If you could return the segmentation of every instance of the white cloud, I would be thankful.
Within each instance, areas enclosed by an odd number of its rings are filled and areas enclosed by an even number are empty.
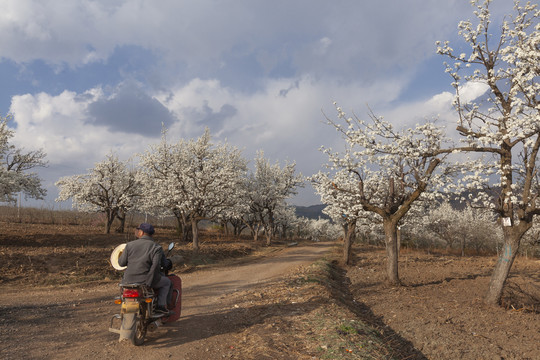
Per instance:
[[[475,100],[487,92],[489,88],[488,84],[484,82],[474,81],[470,81],[459,87],[460,100],[464,104],[471,102]]]
[[[278,1],[256,0],[252,1],[130,0],[5,0],[0,3],[0,66],[8,60],[18,64],[30,90],[12,92],[11,110],[17,126],[15,141],[29,149],[39,147],[44,149],[51,164],[49,175],[61,167],[63,172],[90,168],[113,148],[122,159],[141,151],[155,140],[162,120],[168,125],[170,137],[198,137],[207,125],[217,140],[226,140],[244,150],[249,158],[260,148],[274,160],[296,160],[301,171],[307,174],[316,171],[324,160],[318,150],[320,145],[334,146],[340,140],[333,130],[323,123],[324,115],[334,116],[333,101],[337,101],[344,110],[363,115],[367,105],[390,121],[413,125],[421,118],[439,115],[446,121],[452,121],[451,93],[440,93],[425,101],[404,102],[400,99],[411,80],[422,72],[420,65],[435,54],[435,40],[457,39],[457,21],[471,17],[473,8],[465,1],[428,2],[421,0],[342,1],[337,3],[321,0]],[[462,90],[467,100],[482,95],[482,84],[466,84]]]
[[[378,83],[371,88],[322,82],[306,77],[295,81],[291,79],[269,80],[263,90],[253,94],[238,92],[222,86],[219,81],[195,79],[185,86],[155,95],[154,100],[158,101],[174,115],[175,122],[169,128],[168,137],[172,142],[181,138],[194,138],[200,136],[205,126],[209,126],[216,141],[225,141],[244,150],[244,155],[249,159],[253,159],[256,151],[261,149],[274,161],[296,161],[299,170],[307,175],[316,172],[325,160],[318,150],[321,145],[331,146],[339,140],[333,129],[323,123],[324,117],[321,108],[330,117],[335,116],[332,101],[337,99],[355,108],[361,103],[377,102],[382,93],[389,98],[397,97],[401,84],[394,82]],[[155,122],[136,134],[95,121],[89,121],[89,108],[110,99],[99,86],[98,87],[79,94],[69,91],[65,91],[55,96],[44,93],[22,95],[13,97],[10,111],[14,116],[16,127],[15,143],[28,149],[42,148],[46,152],[51,175],[58,167],[58,177],[66,175],[67,168],[71,168],[72,174],[84,172],[113,149],[123,160],[143,151],[152,143],[156,143],[159,139],[152,135],[145,136],[140,133],[154,134],[162,126]],[[117,109],[112,109],[113,114],[118,115]]]
[[[426,56],[434,53],[434,42],[454,30],[460,14],[471,9],[466,3],[455,0],[431,5],[419,0],[397,2],[389,0],[373,2],[346,1],[338,4],[325,1],[254,1],[250,2],[226,1],[188,1],[172,0],[156,2],[148,0],[134,1],[124,0],[112,2],[108,0],[88,1],[30,0],[7,0],[0,3],[0,51],[4,57],[20,62],[42,59],[51,63],[81,66],[93,61],[106,61],[114,50],[125,45],[132,45],[155,51],[162,56],[162,65],[183,63],[193,72],[218,71],[231,57],[252,58],[262,67],[269,66],[260,54],[268,54],[274,57],[273,66],[289,65],[298,75],[312,73],[320,76],[331,69],[330,75],[344,78],[370,76],[375,73],[381,74],[397,68],[402,71]]]
[[[46,153],[51,168],[58,166],[73,166],[78,169],[86,169],[92,167],[94,163],[101,160],[105,154],[112,150],[127,158],[139,147],[138,143],[145,138],[139,135],[112,132],[103,126],[95,126],[87,122],[87,115],[86,111],[89,104],[97,101],[103,97],[102,91],[97,88],[81,94],[65,91],[55,97],[45,93],[33,95],[29,94],[13,97],[10,111],[14,116],[16,127],[15,135],[13,141],[18,145],[28,149],[42,148]]]
[[[196,136],[202,132],[205,126],[209,126],[215,135],[235,142],[238,147],[251,149],[266,148],[266,152],[277,152],[269,149],[292,150],[297,154],[303,152],[293,148],[296,144],[309,142],[315,152],[327,137],[325,131],[330,130],[322,124],[324,117],[322,110],[329,116],[333,116],[335,112],[331,103],[336,100],[354,109],[367,103],[379,105],[381,97],[390,101],[396,98],[405,84],[396,80],[379,82],[367,88],[356,84],[343,85],[338,82],[324,82],[308,77],[298,79],[283,79],[267,80],[262,90],[254,93],[242,93],[220,85],[219,81],[195,79],[185,86],[176,88],[170,92],[161,93],[157,97],[179,120],[168,132],[177,136]],[[229,106],[235,112],[218,124],[201,121],[197,114],[213,113],[218,114],[224,106]]]

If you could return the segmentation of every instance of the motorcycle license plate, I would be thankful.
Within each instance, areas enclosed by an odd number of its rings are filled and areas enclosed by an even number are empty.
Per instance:
[[[122,306],[121,308],[123,313],[127,313],[138,312],[139,308],[139,304],[137,300],[133,299],[124,299],[123,303],[122,301]]]

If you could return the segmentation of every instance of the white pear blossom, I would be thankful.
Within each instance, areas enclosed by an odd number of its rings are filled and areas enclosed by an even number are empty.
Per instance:
[[[295,194],[298,187],[303,185],[303,176],[300,174],[296,174],[296,163],[286,163],[283,169],[278,163],[272,164],[264,156],[264,152],[259,151],[255,160],[254,169],[247,177],[245,185],[247,190],[247,197],[250,210],[250,217],[252,221],[250,227],[254,236],[257,236],[259,227],[264,227],[266,238],[266,243],[269,245],[272,239],[275,226],[276,212],[279,208],[284,206],[285,200]]]
[[[441,204],[433,203],[422,212],[416,212],[414,216],[409,217],[404,228],[407,239],[413,246],[432,247],[445,247],[450,250],[458,249],[463,257],[467,250],[473,250],[477,253],[484,251],[498,251],[502,242],[502,231],[496,227],[496,222],[491,211],[487,209],[479,209],[468,206],[462,209],[455,209],[448,200]]]
[[[350,256],[350,247],[354,238],[357,221],[374,215],[382,222],[385,234],[388,258],[387,272],[388,282],[399,285],[397,247],[397,228],[399,223],[409,210],[414,202],[422,197],[433,198],[435,192],[428,191],[446,185],[448,172],[436,171],[446,155],[451,152],[451,148],[442,148],[449,145],[443,130],[433,122],[427,121],[412,128],[397,129],[390,123],[370,112],[369,120],[365,121],[356,116],[348,117],[340,107],[336,105],[337,121],[327,118],[329,124],[340,131],[345,142],[345,152],[335,152],[330,149],[322,149],[329,157],[328,167],[336,170],[332,172],[320,172],[312,177],[312,181],[323,203],[328,205],[328,212],[334,220],[344,225],[345,233],[344,261],[348,263]]]
[[[246,173],[246,162],[238,149],[227,144],[212,144],[208,128],[199,139],[181,140],[174,144],[168,144],[165,131],[159,144],[151,147],[141,156],[140,167],[141,180],[144,187],[143,207],[157,211],[165,210],[176,216],[185,229],[190,224],[193,235],[193,246],[194,250],[199,250],[198,223],[204,219],[217,219],[240,200],[239,196]]]
[[[515,1],[514,11],[503,19],[500,29],[494,29],[489,6],[492,0],[474,1],[476,21],[464,21],[459,23],[459,33],[470,46],[469,56],[455,55],[448,43],[443,46],[438,43],[437,52],[459,62],[467,64],[470,68],[447,68],[447,72],[453,77],[456,94],[455,106],[459,115],[458,132],[462,135],[463,145],[460,150],[484,154],[477,165],[472,164],[470,173],[461,179],[459,189],[470,191],[472,205],[494,209],[500,217],[506,250],[495,267],[486,298],[486,303],[495,304],[500,301],[505,282],[520,245],[520,240],[533,224],[533,218],[540,213],[540,187],[537,164],[540,147],[540,11],[537,4],[531,2],[521,5],[519,1]],[[474,99],[464,99],[463,83],[483,83],[488,85],[488,94]]]
[[[80,211],[87,212],[101,212],[105,213],[107,218],[106,225],[106,233],[109,233],[113,222],[117,217],[122,222],[118,230],[123,233],[125,220],[125,214],[135,206],[137,199],[140,195],[141,188],[135,170],[129,169],[126,162],[120,161],[117,156],[111,153],[107,155],[105,160],[95,164],[95,167],[85,174],[63,177],[54,184],[61,189],[56,201],[65,201],[72,198],[72,206]]]
[[[9,141],[14,135],[14,130],[9,128],[8,123],[11,116],[0,117],[0,202],[16,202],[16,193],[24,193],[26,197],[38,199],[43,199],[46,194],[46,190],[42,187],[41,180],[35,172],[31,172],[32,168],[46,166],[45,153],[41,150],[25,152],[23,148],[18,148]]]

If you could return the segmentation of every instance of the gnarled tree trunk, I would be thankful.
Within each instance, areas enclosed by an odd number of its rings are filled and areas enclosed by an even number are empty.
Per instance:
[[[116,231],[118,233],[124,233],[125,229],[126,213],[125,211],[121,210],[119,210],[116,217],[119,219],[120,223],[117,228]]]
[[[356,220],[348,222],[345,226],[345,235],[343,249],[343,261],[346,265],[350,264],[352,256],[352,246],[356,238]]]
[[[387,256],[387,280],[389,284],[397,286],[402,285],[399,279],[398,264],[399,252],[398,248],[397,223],[389,218],[383,218],[383,224],[385,236],[385,241]]]
[[[494,305],[498,305],[501,300],[505,283],[507,279],[512,266],[519,249],[521,239],[528,229],[532,226],[532,222],[522,221],[518,225],[503,227],[504,240],[504,244],[501,255],[493,271],[487,293],[484,300],[487,304]]]
[[[117,213],[116,210],[112,209],[106,209],[106,211],[105,212],[107,217],[106,222],[106,234],[110,234],[110,231],[115,218],[116,218]]]
[[[195,252],[198,252],[200,247],[199,245],[198,232],[198,220],[194,217],[192,217],[191,220],[192,232],[193,236],[193,240],[192,247]]]
[[[268,221],[265,225],[265,229],[266,243],[267,246],[270,246],[273,237],[274,225],[273,213],[271,209],[268,209]]]

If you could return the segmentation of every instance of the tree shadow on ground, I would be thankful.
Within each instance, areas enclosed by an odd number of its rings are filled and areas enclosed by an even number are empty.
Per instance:
[[[333,298],[340,302],[363,321],[380,332],[387,346],[394,351],[391,355],[395,358],[413,360],[427,360],[427,358],[420,350],[416,349],[412,343],[406,339],[402,337],[391,328],[385,324],[382,317],[375,315],[371,309],[366,305],[355,300],[349,287],[350,281],[347,277],[345,270],[338,266],[337,262],[333,262],[331,269],[331,279],[340,286],[331,286],[330,288]]]
[[[156,333],[155,337],[151,332],[147,339],[147,343],[160,348],[172,347],[192,342],[203,340],[218,335],[241,332],[255,325],[264,323],[269,319],[275,317],[281,320],[285,317],[294,314],[309,312],[314,310],[324,304],[321,298],[313,298],[306,302],[283,304],[276,304],[260,305],[244,308],[234,308],[224,311],[213,311],[203,314],[188,316],[182,318],[177,322],[173,324],[166,324],[164,328],[168,332],[165,334]]]
[[[405,287],[414,288],[422,287],[426,286],[439,285],[441,284],[450,282],[454,280],[474,280],[480,277],[488,277],[491,275],[487,273],[483,273],[485,274],[472,274],[464,276],[445,277],[444,279],[431,281],[427,282],[423,282],[411,284],[404,284]]]

